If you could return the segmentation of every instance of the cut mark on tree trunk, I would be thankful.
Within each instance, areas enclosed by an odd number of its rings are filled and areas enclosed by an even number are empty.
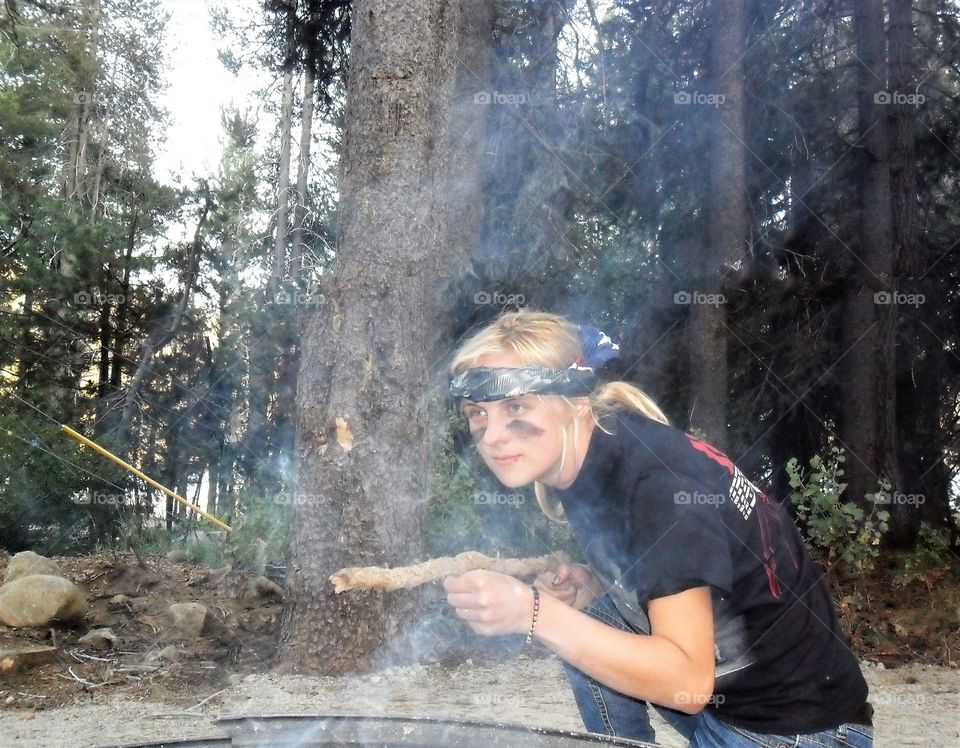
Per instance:
[[[353,434],[346,419],[341,416],[337,416],[332,423],[332,429],[335,433],[335,440],[345,452],[349,452],[353,446]]]

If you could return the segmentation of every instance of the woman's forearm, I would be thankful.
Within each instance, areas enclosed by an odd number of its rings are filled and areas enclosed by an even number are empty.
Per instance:
[[[543,595],[534,636],[568,663],[604,685],[625,694],[692,714],[701,711],[712,695],[714,676],[712,658],[708,668],[703,657],[694,658],[670,639],[656,634],[644,635],[622,631],[604,624],[548,595]]]

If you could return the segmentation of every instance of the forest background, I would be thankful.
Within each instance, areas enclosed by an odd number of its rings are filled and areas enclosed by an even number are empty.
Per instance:
[[[637,383],[660,403],[673,423],[720,446],[772,496],[789,503],[844,606],[861,612],[876,604],[868,584],[954,596],[929,602],[943,630],[956,629],[958,567],[960,335],[959,251],[960,5],[946,0],[655,2],[572,0],[349,2],[286,0],[210,7],[221,60],[231,71],[255,70],[267,82],[254,103],[224,108],[220,163],[169,185],[156,174],[165,127],[166,13],[158,0],[6,0],[0,26],[0,548],[64,555],[116,549],[157,554],[185,541],[198,522],[176,503],[62,435],[67,423],[235,527],[229,538],[190,544],[195,560],[286,564],[291,598],[280,651],[299,667],[334,672],[362,660],[410,624],[415,597],[337,599],[323,582],[332,569],[363,562],[396,564],[470,548],[531,556],[570,542],[525,493],[506,491],[482,470],[443,394],[446,362],[458,338],[505,309],[530,306],[601,327],[620,343],[624,355],[604,374]],[[353,612],[377,624],[341,627]]]

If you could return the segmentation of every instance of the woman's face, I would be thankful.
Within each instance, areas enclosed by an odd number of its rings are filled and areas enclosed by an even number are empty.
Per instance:
[[[511,488],[524,486],[538,480],[550,485],[562,487],[571,481],[560,475],[561,460],[563,455],[563,429],[571,427],[574,415],[569,407],[559,407],[550,401],[562,401],[558,396],[529,394],[520,397],[482,403],[474,403],[466,399],[461,402],[461,408],[468,420],[471,434],[479,452],[487,465],[504,485]],[[482,356],[475,365],[494,368],[513,368],[523,366],[513,354]],[[569,449],[573,444],[568,432]],[[563,473],[569,470],[565,464]]]

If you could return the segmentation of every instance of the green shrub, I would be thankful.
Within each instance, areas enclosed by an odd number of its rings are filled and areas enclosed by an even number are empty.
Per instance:
[[[796,458],[790,458],[786,467],[792,492],[790,498],[805,534],[805,539],[812,553],[822,562],[828,573],[841,577],[856,577],[872,570],[879,553],[879,544],[888,527],[889,513],[878,508],[874,494],[868,494],[865,498],[870,507],[869,512],[853,501],[843,501],[841,497],[847,485],[840,480],[844,472],[842,466],[846,459],[842,447],[832,446],[826,458],[815,455],[811,458],[809,474],[800,468]],[[891,487],[889,481],[881,479],[878,492],[888,492]]]
[[[899,588],[903,588],[915,582],[922,582],[929,590],[938,581],[949,573],[953,566],[953,557],[950,550],[946,530],[933,528],[928,523],[922,522],[918,539],[915,548],[903,556],[900,567],[894,572],[893,583]]]

